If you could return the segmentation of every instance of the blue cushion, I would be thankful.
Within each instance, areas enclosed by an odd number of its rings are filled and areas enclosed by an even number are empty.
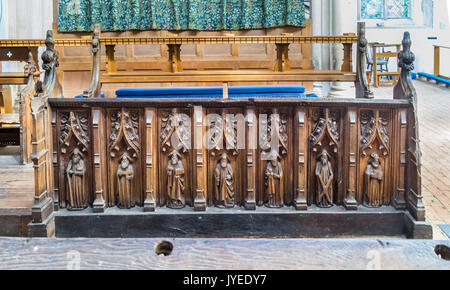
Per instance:
[[[450,80],[439,77],[434,75],[421,72],[419,72],[418,75],[424,77],[435,80],[436,81],[449,85],[450,85]]]
[[[151,87],[129,88],[122,88],[116,91],[116,96],[119,98],[176,98],[180,97],[199,98],[209,98],[213,97],[218,98],[222,98],[223,87],[214,86],[212,87]],[[228,87],[229,97],[305,97],[305,87],[294,85],[268,85],[266,86],[232,86]]]
[[[301,86],[293,85],[260,85],[256,86],[230,86],[228,89],[230,95],[233,94],[248,94],[269,93],[303,93],[305,92],[305,88]]]
[[[141,96],[145,97],[154,96],[166,96],[181,95],[179,96],[188,95],[222,95],[222,87],[215,86],[217,87],[148,87],[126,88],[121,88],[116,91],[116,96],[119,97],[125,96],[127,97],[134,96],[136,97]]]

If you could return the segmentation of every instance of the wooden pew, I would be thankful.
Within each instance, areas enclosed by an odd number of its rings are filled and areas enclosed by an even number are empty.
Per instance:
[[[372,235],[405,236],[413,238],[431,238],[431,226],[426,220],[421,191],[420,156],[416,93],[410,76],[414,56],[410,50],[411,42],[409,33],[405,33],[399,59],[402,70],[391,100],[374,100],[364,72],[367,41],[364,36],[364,25],[360,22],[357,51],[356,98],[290,98],[286,97],[236,98],[163,98],[157,99],[61,98],[62,91],[56,76],[58,54],[55,49],[51,31],[47,33],[44,82],[36,84],[36,93],[31,102],[33,158],[35,177],[35,202],[32,209],[33,220],[28,227],[30,236],[140,237],[159,236],[188,237],[318,237]],[[91,86],[84,96],[99,96],[99,70],[93,69]],[[99,38],[93,37],[94,61],[99,59]],[[245,132],[243,143],[239,145],[239,128]],[[221,121],[211,121],[211,115],[222,116]],[[261,136],[256,142],[252,136]]]
[[[0,117],[0,145],[20,145],[20,159],[22,164],[31,163],[31,139],[30,132],[31,122],[30,99],[34,91],[34,80],[38,78],[40,74],[35,64],[37,55],[37,47],[1,47],[0,43],[0,61],[26,61],[24,68],[24,72],[20,73],[8,72],[4,72],[0,73],[0,85],[26,85],[18,94],[20,106],[19,107],[19,114],[7,116]],[[11,114],[13,110],[9,110],[7,113]]]
[[[335,81],[356,82],[356,73],[352,72],[352,46],[357,40],[357,36],[348,32],[342,36],[295,36],[285,33],[280,36],[235,36],[193,37],[182,37],[174,35],[168,37],[134,38],[129,37],[121,38],[100,38],[100,26],[96,26],[93,39],[99,39],[95,42],[106,46],[106,70],[105,74],[100,74],[101,57],[99,52],[93,54],[93,70],[99,81],[98,85],[91,82],[90,92],[94,92],[94,86],[98,93],[104,83],[163,83],[186,82],[193,83],[216,82],[223,83],[224,95],[228,95],[227,90],[228,83],[233,82],[290,82]],[[275,44],[277,53],[273,70],[248,70],[244,69],[232,70],[226,70],[184,71],[180,54],[181,45],[186,44],[244,44]],[[310,44],[312,43],[342,43],[344,48],[344,60],[341,71],[290,70],[288,51],[291,44]],[[150,44],[167,45],[169,54],[167,68],[167,72],[153,71],[117,71],[114,53],[114,47],[121,44],[146,45]],[[84,97],[92,97],[93,95],[86,93]]]

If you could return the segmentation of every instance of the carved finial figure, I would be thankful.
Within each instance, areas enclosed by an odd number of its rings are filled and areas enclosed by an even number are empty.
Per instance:
[[[329,154],[324,148],[321,153],[317,159],[315,171],[316,181],[316,205],[320,207],[331,207],[333,204],[333,181],[334,177],[331,163],[329,159]]]
[[[383,187],[383,172],[379,158],[378,153],[372,152],[371,156],[364,172],[364,204],[369,207],[378,207],[382,205]]]
[[[167,190],[169,199],[167,205],[170,208],[182,208],[185,206],[184,189],[185,191],[184,173],[184,169],[180,154],[176,149],[169,154],[169,160],[167,166]]]
[[[68,210],[80,210],[88,207],[88,202],[86,194],[85,182],[85,178],[86,168],[83,160],[83,156],[79,149],[75,148],[72,155],[71,159],[68,164],[66,171],[68,188]]]
[[[267,162],[264,173],[265,180],[266,196],[266,201],[265,205],[268,207],[275,208],[283,207],[284,203],[283,196],[281,189],[281,179],[283,175],[282,167],[280,161],[279,162],[280,157],[277,151],[273,150],[270,154],[270,160]]]
[[[122,154],[119,160],[119,164],[117,172],[118,184],[118,208],[129,208],[134,207],[135,203],[132,192],[132,186],[134,175],[134,170],[132,164],[132,159],[126,152]]]
[[[214,173],[215,184],[216,206],[229,208],[234,207],[234,197],[233,178],[234,180],[232,165],[231,167],[230,161],[226,153],[222,153],[222,154],[216,167]]]
[[[41,57],[43,61],[42,68],[47,71],[59,66],[58,57],[58,53],[54,48],[54,44],[55,44],[53,36],[53,31],[49,30],[48,29],[45,42],[46,46],[46,50],[43,52]]]

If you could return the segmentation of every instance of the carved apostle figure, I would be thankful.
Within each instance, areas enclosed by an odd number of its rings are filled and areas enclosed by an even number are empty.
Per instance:
[[[382,205],[383,181],[383,172],[380,161],[379,162],[379,157],[377,153],[373,152],[371,156],[364,172],[364,204],[369,207],[378,207]]]
[[[67,176],[68,192],[68,204],[67,208],[70,210],[80,210],[88,207],[87,193],[85,189],[85,178],[86,168],[84,163],[82,154],[78,148],[75,148],[72,155],[71,159],[68,164],[66,171]]]
[[[122,154],[119,160],[119,165],[117,170],[118,188],[118,208],[129,208],[134,207],[135,203],[132,192],[132,184],[134,176],[134,170],[132,164],[131,165],[132,159],[126,152]]]
[[[280,157],[277,151],[273,150],[270,154],[270,161],[267,162],[266,167],[264,172],[266,192],[266,201],[265,206],[275,208],[283,207],[284,203],[281,185],[281,181],[283,174],[282,167],[280,161],[279,162]]]
[[[181,156],[177,150],[173,150],[169,155],[169,159],[166,170],[167,170],[167,190],[169,199],[167,205],[170,208],[182,208],[185,206],[184,189],[185,191],[184,174],[184,169],[182,161]]]
[[[229,208],[234,207],[234,203],[233,172],[227,153],[222,153],[219,160],[214,172],[215,186],[216,206]]]
[[[331,163],[329,160],[329,154],[324,148],[321,153],[318,157],[316,164],[315,172],[316,180],[316,205],[320,207],[331,207],[333,204],[333,179],[334,177],[332,168]]]

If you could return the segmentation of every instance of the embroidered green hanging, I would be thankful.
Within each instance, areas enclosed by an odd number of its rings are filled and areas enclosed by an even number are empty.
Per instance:
[[[267,28],[285,26],[293,26],[302,27],[306,26],[304,0],[59,0],[58,32],[85,32],[92,31],[94,23],[101,23],[102,31],[154,30],[233,30]]]

